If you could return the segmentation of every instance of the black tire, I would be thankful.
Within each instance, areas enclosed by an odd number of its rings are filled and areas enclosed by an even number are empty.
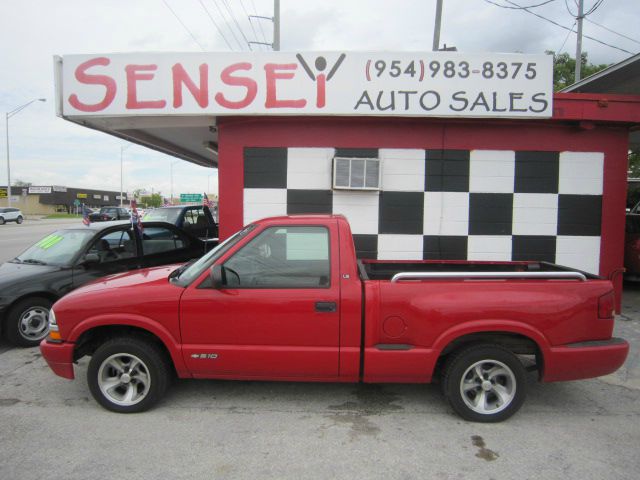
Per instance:
[[[453,354],[446,365],[443,381],[443,390],[446,398],[455,412],[466,420],[487,423],[500,422],[510,417],[520,409],[526,397],[527,381],[525,369],[518,357],[510,351],[501,346],[484,344],[469,347]]]
[[[6,222],[7,221],[3,218],[5,217],[0,217],[0,225],[4,225]]]
[[[31,347],[38,346],[48,333],[48,311],[51,309],[52,301],[43,297],[28,297],[18,302],[10,309],[5,322],[5,334],[8,341],[16,346],[25,347]]]
[[[16,220],[17,225],[18,224],[22,224],[23,222],[23,218],[22,216],[18,216]]]
[[[170,381],[170,367],[164,353],[158,346],[142,339],[126,337],[112,339],[101,345],[93,354],[87,372],[87,379],[90,390],[95,400],[106,409],[112,411],[120,413],[131,413],[142,412],[149,409],[163,397]],[[120,372],[114,367],[114,362],[124,367]],[[131,391],[132,398],[127,401],[127,394]],[[113,387],[108,387],[109,383],[114,383]],[[137,365],[134,360],[140,361]]]

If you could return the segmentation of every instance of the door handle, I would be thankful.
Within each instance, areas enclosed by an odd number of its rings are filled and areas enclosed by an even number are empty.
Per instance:
[[[336,302],[332,302],[322,301],[320,302],[316,302],[315,305],[315,311],[318,312],[324,312],[329,313],[336,312],[337,308]]]

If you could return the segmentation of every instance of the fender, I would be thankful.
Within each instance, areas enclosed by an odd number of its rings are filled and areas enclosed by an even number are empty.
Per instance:
[[[130,326],[139,328],[145,330],[154,335],[165,345],[171,357],[176,369],[181,375],[186,373],[189,376],[187,368],[183,361],[181,351],[181,346],[167,329],[150,318],[134,314],[119,314],[106,314],[89,317],[75,326],[69,334],[68,341],[75,343],[81,335],[87,331],[97,327],[108,326]]]
[[[524,336],[535,342],[542,353],[544,358],[550,351],[550,346],[548,340],[540,331],[528,324],[510,320],[489,320],[485,319],[459,324],[443,332],[434,342],[432,348],[440,354],[451,342],[465,335],[477,333],[512,333]]]

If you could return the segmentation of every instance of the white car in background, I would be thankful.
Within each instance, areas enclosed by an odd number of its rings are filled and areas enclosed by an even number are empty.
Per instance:
[[[17,224],[21,224],[25,218],[19,208],[5,207],[0,207],[0,226],[8,222],[16,222]]]

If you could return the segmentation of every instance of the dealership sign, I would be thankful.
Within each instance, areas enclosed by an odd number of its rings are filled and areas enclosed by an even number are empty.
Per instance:
[[[307,52],[223,53],[198,53],[71,55],[57,59],[57,90],[59,111],[64,117],[167,115],[344,115],[538,118],[552,117],[553,75],[552,55],[538,55],[485,53],[470,54],[453,52]]]
[[[28,193],[31,194],[49,194],[53,191],[51,186],[31,186],[29,187],[28,188]]]

